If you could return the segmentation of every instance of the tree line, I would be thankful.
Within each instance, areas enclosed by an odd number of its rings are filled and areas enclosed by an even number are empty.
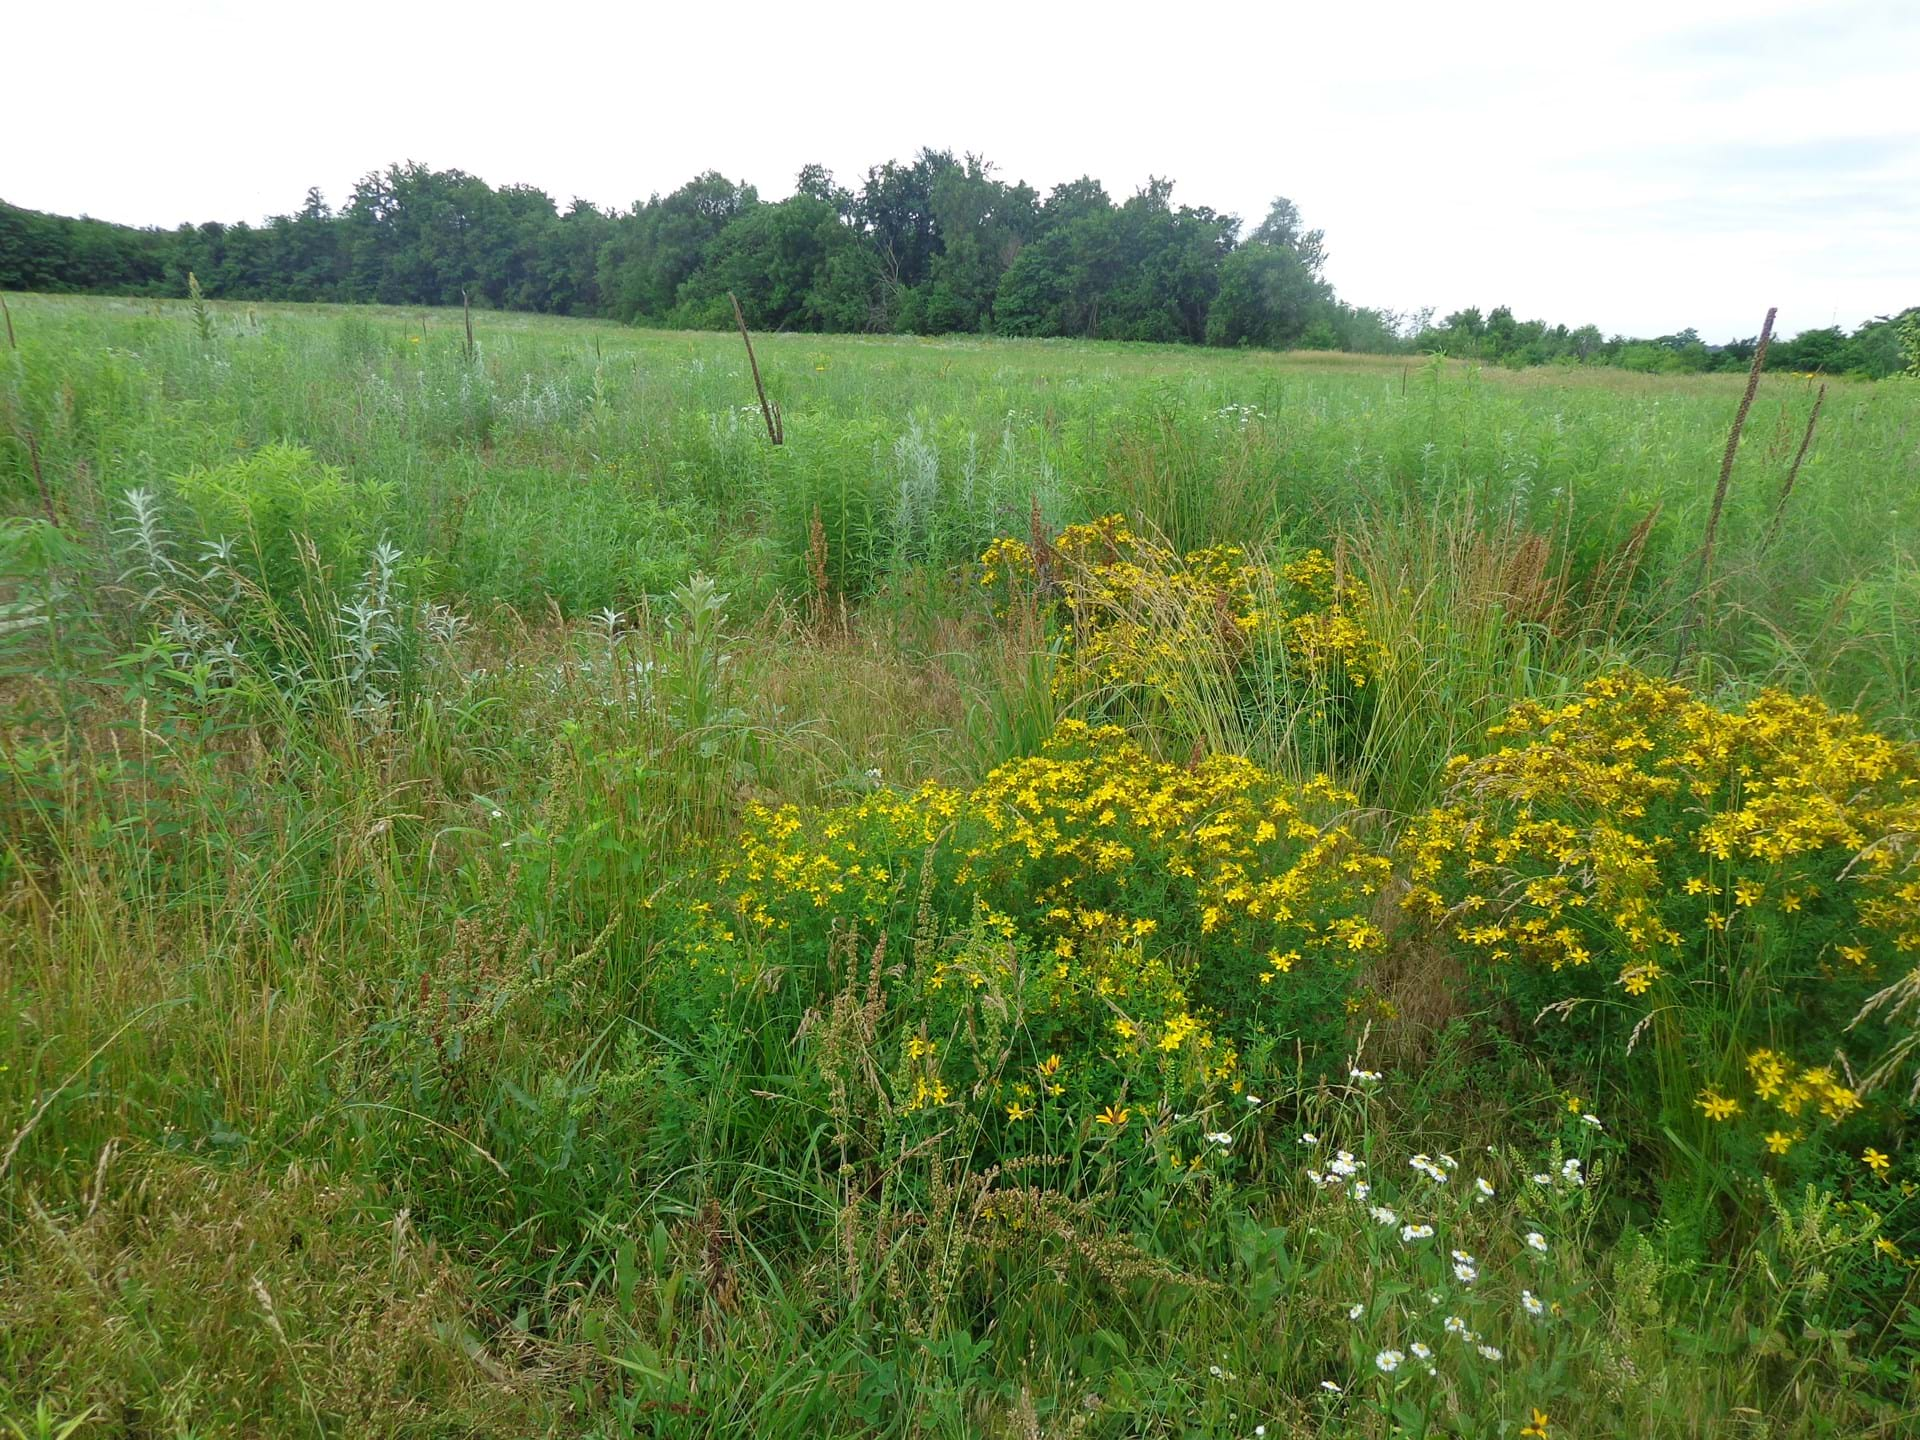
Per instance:
[[[493,187],[472,174],[407,162],[367,174],[337,211],[313,188],[298,211],[256,225],[212,222],[164,230],[44,214],[0,203],[0,289],[184,295],[190,273],[207,296],[238,299],[488,306],[683,328],[731,325],[733,294],[755,329],[833,332],[974,333],[1379,352],[1440,350],[1506,364],[1613,363],[1663,371],[1746,367],[1752,341],[1709,347],[1691,330],[1649,341],[1515,318],[1509,310],[1401,314],[1346,304],[1324,278],[1325,238],[1283,197],[1248,234],[1237,215],[1173,202],[1173,182],[1156,178],[1119,202],[1088,176],[1055,186],[1045,197],[1024,182],[1005,182],[981,156],[929,149],[870,168],[857,186],[841,185],[823,166],[805,166],[790,198],[763,201],[753,186],[710,171],[615,214],[576,198],[566,209],[532,186]],[[1769,357],[1781,367],[1889,373],[1901,365],[1893,319],[1856,331],[1807,332]]]

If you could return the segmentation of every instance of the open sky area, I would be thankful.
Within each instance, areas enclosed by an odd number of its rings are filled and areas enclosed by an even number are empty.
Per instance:
[[[925,145],[979,152],[1041,189],[1088,172],[1122,198],[1151,176],[1173,176],[1180,199],[1257,219],[1283,193],[1328,234],[1330,278],[1349,302],[1395,309],[1512,306],[1519,314],[1647,336],[1694,326],[1710,341],[1754,332],[1768,303],[1781,306],[1781,330],[1860,322],[1912,302],[1920,218],[1920,7],[1903,0],[1626,0],[1606,7],[1252,4],[1180,12],[987,2],[957,10],[848,2],[812,10],[618,5],[344,4],[326,9],[223,3],[21,6],[8,18],[14,114],[59,117],[0,161],[0,195],[19,205],[143,224],[250,219],[295,209],[310,184],[339,205],[361,174],[409,158],[620,208],[712,167],[781,197],[803,163],[826,163],[843,182]]]

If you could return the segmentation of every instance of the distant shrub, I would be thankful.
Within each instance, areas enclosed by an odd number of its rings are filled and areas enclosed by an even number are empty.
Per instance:
[[[175,478],[174,488],[194,513],[204,543],[210,547],[231,541],[235,555],[267,595],[284,601],[305,584],[309,570],[306,547],[321,567],[356,567],[373,539],[390,495],[385,485],[351,480],[337,468],[320,463],[304,446],[272,444],[218,466],[193,471]]]

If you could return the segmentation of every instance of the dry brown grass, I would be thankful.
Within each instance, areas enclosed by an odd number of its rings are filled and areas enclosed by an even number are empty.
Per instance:
[[[248,1433],[527,1435],[543,1428],[531,1396],[542,1375],[541,1357],[482,1346],[466,1319],[464,1280],[443,1254],[414,1231],[406,1214],[384,1215],[362,1190],[313,1165],[277,1171],[216,1166],[155,1151],[107,1149],[101,1156],[83,1208],[57,1216],[23,1196],[29,1216],[0,1281],[0,1317],[17,1370],[0,1378],[0,1410],[21,1414],[42,1399],[66,1416],[93,1407],[97,1435],[230,1435],[229,1416],[250,1416]]]

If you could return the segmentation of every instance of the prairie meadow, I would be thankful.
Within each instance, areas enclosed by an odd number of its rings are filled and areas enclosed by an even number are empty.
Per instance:
[[[1887,1436],[1920,1429],[1920,1156],[1912,1142],[1920,1065],[1920,382],[1764,373],[1723,472],[1747,376],[1033,339],[755,335],[764,410],[738,336],[460,310],[12,296],[0,397],[0,1429],[23,1436],[1582,1436]]]

